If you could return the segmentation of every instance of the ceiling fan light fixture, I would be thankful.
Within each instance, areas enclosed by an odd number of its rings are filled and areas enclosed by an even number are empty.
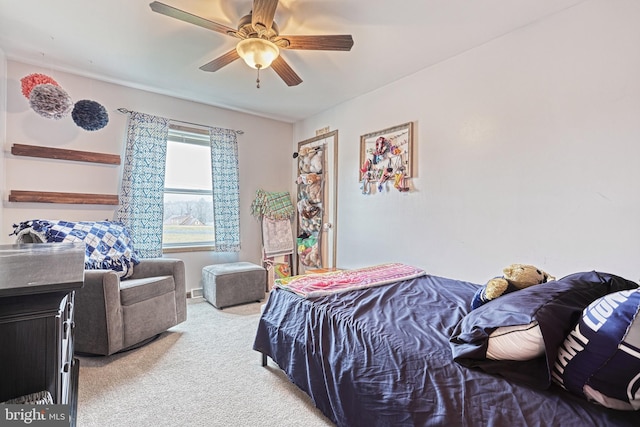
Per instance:
[[[239,42],[236,47],[237,52],[247,65],[255,69],[263,69],[268,68],[271,64],[279,55],[279,48],[273,43],[267,40],[259,38],[248,38]]]

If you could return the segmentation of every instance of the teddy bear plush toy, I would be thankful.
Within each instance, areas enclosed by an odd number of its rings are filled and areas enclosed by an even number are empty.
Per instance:
[[[520,264],[512,264],[503,269],[503,276],[494,278],[488,281],[486,285],[479,289],[474,295],[471,305],[472,310],[507,293],[555,280],[555,278],[542,270],[532,265]]]

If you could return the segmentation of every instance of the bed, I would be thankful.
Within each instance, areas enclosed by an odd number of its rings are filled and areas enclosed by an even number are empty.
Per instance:
[[[640,412],[609,409],[570,393],[552,381],[553,364],[559,347],[576,322],[583,309],[598,297],[620,290],[637,288],[637,284],[615,276],[596,272],[585,272],[509,294],[470,312],[470,302],[480,285],[426,274],[371,286],[354,286],[348,290],[302,295],[280,286],[272,290],[259,321],[253,349],[263,354],[263,364],[268,356],[282,369],[293,383],[309,395],[317,407],[338,426],[623,426],[640,425]],[[546,355],[527,361],[489,360],[482,356],[490,333],[501,326],[531,322],[538,322],[544,336]]]

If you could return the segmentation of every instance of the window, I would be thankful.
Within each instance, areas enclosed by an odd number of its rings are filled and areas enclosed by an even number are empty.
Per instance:
[[[161,256],[163,252],[182,251],[186,248],[219,252],[238,252],[240,248],[239,176],[237,131],[216,127],[181,127],[162,117],[128,110],[129,118],[125,156],[122,171],[122,184],[116,218],[130,229],[141,257],[148,258]],[[214,226],[210,225],[210,215],[202,214],[201,225],[194,222],[188,234],[185,222],[174,221],[178,227],[167,227],[175,232],[173,238],[167,238],[167,250],[163,243],[165,212],[165,202],[173,209],[184,214],[197,215],[200,199],[212,201],[219,209],[212,209]],[[172,154],[167,170],[167,142],[180,153],[184,149],[193,148],[197,154]],[[205,166],[197,166],[211,161],[211,168],[205,179]],[[190,235],[185,238],[174,238],[181,232]],[[176,213],[168,209],[166,219]],[[203,148],[206,140],[209,144],[209,149]],[[163,199],[166,187],[168,198]],[[170,246],[181,249],[170,250]],[[206,246],[212,242],[214,246]]]
[[[188,247],[196,249],[214,247],[213,193],[212,188],[210,138],[208,132],[199,130],[171,125],[168,132],[165,176],[163,226],[163,250]]]

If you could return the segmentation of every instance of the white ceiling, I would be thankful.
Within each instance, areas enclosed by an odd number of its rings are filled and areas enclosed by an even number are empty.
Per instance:
[[[283,35],[351,34],[355,42],[351,52],[282,50],[282,55],[304,82],[290,88],[270,69],[261,71],[261,89],[255,88],[256,71],[238,60],[213,73],[198,70],[200,66],[234,48],[237,39],[152,12],[149,6],[150,0],[0,0],[0,47],[8,58],[51,69],[65,71],[213,105],[289,122],[303,119],[533,23],[586,0],[280,0],[275,19]],[[253,0],[161,0],[166,4],[236,29],[238,19],[250,12]]]

